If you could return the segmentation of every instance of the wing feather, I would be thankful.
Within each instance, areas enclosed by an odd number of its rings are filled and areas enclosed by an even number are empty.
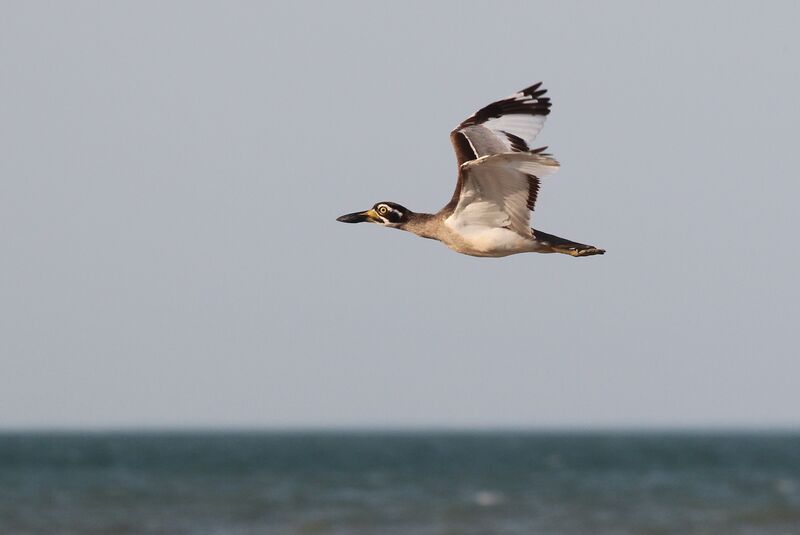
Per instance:
[[[539,179],[550,175],[557,171],[559,164],[552,156],[545,154],[540,149],[536,151],[498,154],[485,156],[464,163],[460,168],[461,186],[459,198],[447,223],[456,227],[479,226],[510,229],[525,237],[531,236],[530,215],[535,203],[539,187]]]
[[[524,152],[530,150],[533,141],[541,130],[550,111],[551,104],[550,99],[544,96],[547,90],[540,88],[542,83],[537,83],[506,98],[492,103],[479,110],[456,127],[451,133],[451,140],[455,148],[459,166],[468,161],[485,155],[517,151]],[[465,136],[470,145],[471,151],[458,150],[459,135]]]
[[[492,103],[482,108],[466,119],[451,132],[450,136],[459,167],[459,174],[455,190],[449,203],[441,210],[445,213],[452,213],[459,201],[465,180],[465,174],[461,167],[466,163],[489,155],[518,152],[541,152],[541,149],[530,151],[533,141],[543,126],[551,106],[550,99],[544,96],[547,90],[541,88],[541,83],[537,83],[506,98]],[[535,191],[538,187],[532,189],[531,200],[535,203]]]

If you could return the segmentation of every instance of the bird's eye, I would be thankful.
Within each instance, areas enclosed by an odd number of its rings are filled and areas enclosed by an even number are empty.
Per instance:
[[[388,210],[387,210],[386,206],[380,206],[378,210],[380,214],[386,214]]]

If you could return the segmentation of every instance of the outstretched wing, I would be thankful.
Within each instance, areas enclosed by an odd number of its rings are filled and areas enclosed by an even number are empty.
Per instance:
[[[540,89],[541,82],[520,91],[509,97],[489,104],[465,120],[452,131],[450,136],[460,169],[466,163],[487,155],[515,152],[527,152],[536,136],[542,128],[547,116],[550,112],[550,99],[545,97],[546,89]],[[446,208],[452,209],[458,201],[464,179],[463,174],[460,170],[456,189],[450,202]]]
[[[451,139],[460,166],[466,162],[486,155],[508,152],[524,152],[530,150],[533,141],[542,128],[551,107],[550,99],[544,96],[548,90],[540,88],[541,82],[520,91],[509,97],[489,104],[465,120],[451,132]]]
[[[460,167],[460,193],[451,215],[445,220],[448,225],[461,231],[470,227],[508,228],[525,237],[531,236],[530,215],[535,203],[539,187],[539,179],[554,173],[560,166],[552,156],[543,153],[541,148],[534,151],[486,155],[474,160],[467,161]]]

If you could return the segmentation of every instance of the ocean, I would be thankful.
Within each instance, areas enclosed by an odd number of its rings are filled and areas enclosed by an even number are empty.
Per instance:
[[[800,433],[771,433],[339,432],[0,433],[0,535],[182,534],[459,535],[485,534],[500,535],[633,534],[800,535]]]

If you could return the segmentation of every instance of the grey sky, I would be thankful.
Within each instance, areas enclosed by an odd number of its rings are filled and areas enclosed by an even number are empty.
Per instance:
[[[800,8],[797,3],[656,2],[422,3],[391,8],[377,3],[161,2],[2,2],[0,22],[0,426],[603,426],[798,426],[800,363],[797,346],[800,257],[796,242],[800,185],[796,168],[800,85]],[[534,254],[479,260],[455,254],[438,243],[376,226],[337,224],[334,217],[390,199],[417,211],[436,211],[450,198],[457,174],[448,131],[477,108],[541,79],[550,92],[554,109],[540,138],[562,162],[562,170],[543,184],[533,222],[541,230],[607,248],[606,256],[583,259]]]

